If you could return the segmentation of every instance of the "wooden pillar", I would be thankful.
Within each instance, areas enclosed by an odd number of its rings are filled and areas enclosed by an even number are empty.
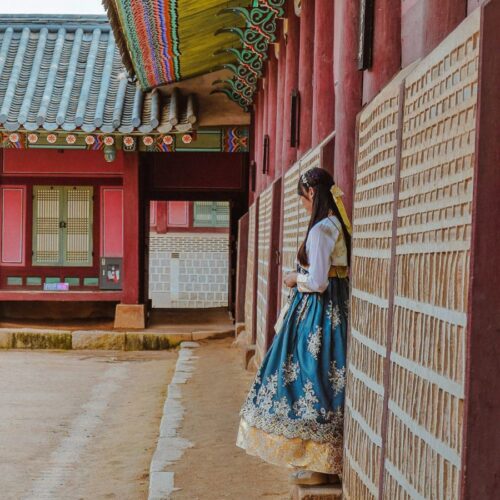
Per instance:
[[[299,56],[299,67],[298,86],[300,97],[300,132],[298,154],[299,158],[310,149],[312,141],[312,120],[313,98],[313,85],[310,84],[313,81],[314,61],[312,54],[314,54],[314,23],[315,19],[314,14],[314,0],[303,0],[300,15],[300,33]]]
[[[335,92],[335,130],[334,175],[335,181],[344,192],[345,196],[344,201],[347,211],[351,213],[353,190],[353,172],[355,160],[355,149],[356,117],[361,108],[362,100],[362,73],[357,68],[356,58],[359,23],[359,2],[346,2],[342,0],[335,0],[335,30],[336,36],[335,40],[334,57],[336,71]]]
[[[268,65],[268,91],[269,95],[268,102],[269,109],[267,119],[267,128],[270,139],[269,158],[269,173],[267,177],[267,185],[274,179],[276,170],[275,157],[275,150],[278,145],[276,141],[277,120],[276,116],[277,108],[277,81],[278,63],[273,54],[270,54]]]
[[[277,81],[278,85],[276,119],[277,123],[276,132],[275,164],[275,168],[278,176],[283,170],[283,149],[282,145],[284,136],[283,129],[283,121],[284,115],[283,111],[284,103],[284,97],[286,73],[286,46],[284,41],[281,37],[280,43],[275,48],[276,53],[278,60],[278,76]]]
[[[271,218],[270,237],[269,260],[267,280],[267,284],[268,288],[267,293],[267,308],[265,332],[266,337],[265,342],[265,352],[269,349],[275,334],[274,327],[277,317],[278,300],[280,299],[281,289],[280,281],[278,283],[279,267],[280,269],[279,258],[280,232],[281,224],[281,215],[282,177],[280,177],[272,184],[272,197]]]
[[[245,303],[246,285],[247,271],[248,249],[249,223],[249,214],[248,212],[238,220],[238,243],[237,260],[236,295],[235,318],[236,323],[244,323],[245,319]]]
[[[262,190],[263,180],[263,148],[264,126],[265,97],[263,88],[261,89],[258,96],[257,115],[257,143],[258,145],[256,162],[257,160],[256,185],[256,196],[258,196]]]
[[[262,154],[264,154],[265,146],[264,141],[264,137],[269,134],[269,120],[268,122],[270,100],[269,99],[269,67],[270,66],[266,65],[265,77],[263,83],[264,83],[263,96],[263,125],[262,138],[263,136]],[[260,192],[264,191],[267,186],[268,182],[268,176],[267,172],[263,173],[261,169],[262,174],[261,181],[261,189],[258,191]]]
[[[144,242],[140,236],[145,236],[141,230],[145,223],[141,218],[141,188],[139,166],[139,155],[135,153],[126,153],[124,157],[123,190],[124,194],[124,245],[123,268],[123,288],[122,303],[117,305],[115,316],[115,328],[145,328],[145,309],[144,304],[139,304],[141,293],[141,252],[144,246]]]
[[[289,146],[291,137],[290,131],[291,125],[291,97],[293,89],[298,89],[298,64],[300,36],[299,18],[296,16],[293,2],[287,2],[287,16],[288,32],[286,36],[286,69],[285,84],[282,103],[283,109],[283,114],[282,161],[283,167],[282,172],[284,172],[296,161],[297,155],[297,148]]]
[[[363,81],[363,103],[369,102],[393,77],[398,72],[401,67],[401,0],[377,0],[375,4],[373,46],[373,60],[372,67],[364,72]]]
[[[159,234],[163,234],[167,233],[168,219],[168,215],[167,210],[168,202],[164,201],[157,201],[157,217],[156,232]]]
[[[315,0],[314,56],[313,85],[312,135],[312,147],[316,146],[333,131],[335,126],[334,111],[335,106],[333,68],[334,12],[334,4],[333,0]]]
[[[475,157],[474,185],[473,226],[471,253],[471,275],[469,291],[469,318],[467,325],[466,371],[464,435],[463,443],[461,500],[497,498],[499,489],[499,466],[500,434],[497,427],[500,417],[500,400],[496,386],[500,377],[500,344],[497,337],[500,327],[500,275],[497,271],[500,265],[500,232],[493,227],[500,216],[500,205],[498,201],[500,144],[498,140],[498,118],[500,111],[500,94],[498,90],[498,79],[500,72],[500,59],[496,56],[500,42],[500,2],[496,0],[485,4],[483,8],[479,63],[479,84],[477,125],[479,132]]]
[[[467,0],[440,0],[437,2],[434,0],[426,0],[424,6],[424,22],[423,24],[425,28],[423,40],[424,40],[424,56],[430,52],[461,22],[465,19],[467,12]]]

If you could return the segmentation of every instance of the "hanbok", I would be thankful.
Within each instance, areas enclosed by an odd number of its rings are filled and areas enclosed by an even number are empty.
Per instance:
[[[343,422],[346,375],[346,344],[349,292],[346,244],[341,224],[334,215],[317,222],[310,232],[305,246],[310,264],[307,269],[298,265],[297,287],[291,289],[289,308],[268,352],[263,361],[240,414],[241,418],[237,441],[237,445],[249,453],[276,465],[291,466],[329,474],[342,474]]]

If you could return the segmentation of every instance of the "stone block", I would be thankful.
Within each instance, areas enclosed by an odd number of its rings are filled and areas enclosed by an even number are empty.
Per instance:
[[[182,341],[191,340],[191,334],[157,333],[127,332],[125,335],[125,345],[124,349],[128,351],[157,350],[164,350],[173,348],[180,344]]]
[[[11,331],[10,340],[10,347],[17,349],[60,349],[67,350],[72,348],[71,332],[67,331],[63,331],[20,329],[18,330]]]
[[[114,328],[135,329],[145,329],[145,306],[142,304],[136,304],[132,305],[126,304],[119,304],[116,306]]]
[[[243,359],[243,367],[244,369],[249,371],[253,371],[252,367],[250,366],[251,362],[255,355],[255,351],[256,347],[255,345],[244,345],[240,344],[238,345],[242,347]]]
[[[119,332],[95,331],[76,331],[72,333],[72,349],[77,350],[85,350],[89,349],[96,350],[124,350],[125,346],[125,333]]]
[[[12,348],[13,337],[13,333],[10,331],[0,331],[0,349],[7,349]]]
[[[328,485],[312,486],[293,486],[291,493],[291,500],[342,500],[342,489],[340,485],[334,485],[326,484]]]

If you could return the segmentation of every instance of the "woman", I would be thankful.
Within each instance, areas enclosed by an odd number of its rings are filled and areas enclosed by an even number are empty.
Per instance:
[[[302,175],[298,184],[298,193],[306,210],[311,216],[306,236],[298,252],[297,272],[289,273],[285,278],[285,283],[291,290],[288,309],[271,347],[264,359],[248,397],[240,413],[241,419],[237,445],[273,464],[295,467],[290,480],[296,484],[320,484],[334,480],[328,475],[340,475],[342,471],[342,443],[348,304],[348,266],[350,255],[350,225],[332,177],[325,169],[314,168]]]

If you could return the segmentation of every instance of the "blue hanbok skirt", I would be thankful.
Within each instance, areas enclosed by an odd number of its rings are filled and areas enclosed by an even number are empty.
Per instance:
[[[302,293],[293,287],[289,300],[290,306],[282,325],[262,363],[246,401],[240,412],[241,418],[237,444],[249,453],[277,465],[291,466],[331,474],[342,474],[343,421],[346,375],[346,341],[349,293],[348,278],[329,278],[328,288],[322,293]]]

